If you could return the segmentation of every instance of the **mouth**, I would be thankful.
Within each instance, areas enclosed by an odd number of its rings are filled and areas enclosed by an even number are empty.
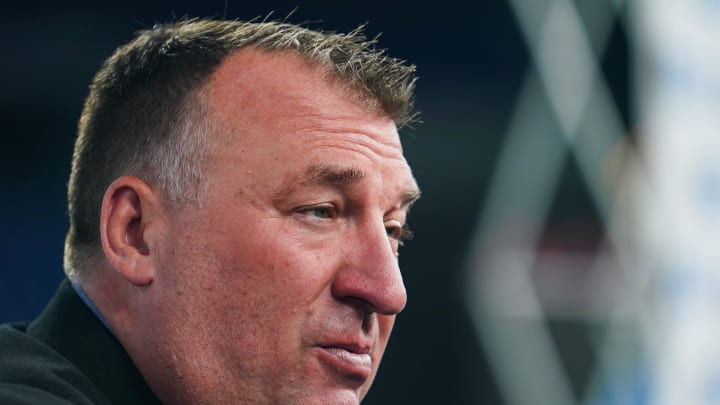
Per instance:
[[[352,344],[330,344],[316,346],[318,358],[333,371],[343,376],[363,383],[370,378],[372,371],[372,359],[370,353],[370,347]]]

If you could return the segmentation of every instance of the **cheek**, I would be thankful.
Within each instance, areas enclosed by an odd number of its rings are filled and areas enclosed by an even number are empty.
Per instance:
[[[214,261],[217,262],[218,281],[228,299],[233,300],[238,311],[254,311],[258,317],[261,312],[273,311],[278,316],[288,316],[289,308],[296,312],[303,309],[312,310],[312,305],[331,282],[336,266],[333,258],[321,255],[318,250],[310,248],[299,238],[293,238],[288,232],[279,232],[271,235],[267,234],[252,238],[225,239],[213,248]]]
[[[330,297],[329,288],[336,273],[342,266],[341,250],[338,241],[315,234],[308,234],[306,229],[297,226],[288,218],[260,218],[246,213],[226,216],[222,221],[217,218],[208,222],[204,229],[188,232],[174,256],[174,263],[184,267],[183,276],[188,282],[185,287],[194,289],[200,293],[205,292],[214,297],[206,306],[208,318],[224,317],[227,321],[241,323],[252,322],[258,324],[282,321],[292,324],[319,311]]]

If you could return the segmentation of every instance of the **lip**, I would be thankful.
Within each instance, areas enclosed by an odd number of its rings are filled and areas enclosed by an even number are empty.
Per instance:
[[[370,346],[366,345],[341,343],[330,343],[316,346],[317,355],[321,362],[330,367],[333,371],[353,379],[360,380],[364,382],[370,378],[372,371],[372,358],[370,354]]]

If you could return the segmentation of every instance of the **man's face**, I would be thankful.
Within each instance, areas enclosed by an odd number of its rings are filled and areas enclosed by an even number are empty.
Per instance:
[[[208,176],[208,195],[202,206],[169,211],[167,233],[153,286],[159,292],[143,322],[151,324],[149,343],[155,376],[147,379],[165,402],[220,403],[350,404],[359,402],[369,389],[388,341],[396,314],[406,305],[406,294],[397,260],[398,244],[409,206],[419,192],[403,153],[394,122],[365,108],[337,86],[329,86],[320,71],[289,54],[268,54],[245,49],[226,60],[212,77],[205,93],[216,138]]]

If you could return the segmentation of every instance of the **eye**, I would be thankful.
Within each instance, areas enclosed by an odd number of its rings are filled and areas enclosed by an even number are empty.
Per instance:
[[[337,217],[337,211],[335,207],[328,205],[319,205],[317,206],[313,206],[303,207],[297,210],[298,213],[311,219],[331,219]]]
[[[322,207],[314,207],[308,208],[305,212],[318,218],[323,218],[325,219],[330,218],[333,216],[330,207],[324,207],[320,206]]]
[[[400,246],[402,246],[406,240],[411,240],[413,236],[412,232],[407,224],[400,224],[400,222],[396,220],[393,220],[386,222],[386,230],[388,237],[397,240]]]
[[[402,231],[402,225],[397,221],[393,220],[392,221],[388,221],[385,225],[387,234],[390,238],[394,239],[398,239],[401,235]]]

